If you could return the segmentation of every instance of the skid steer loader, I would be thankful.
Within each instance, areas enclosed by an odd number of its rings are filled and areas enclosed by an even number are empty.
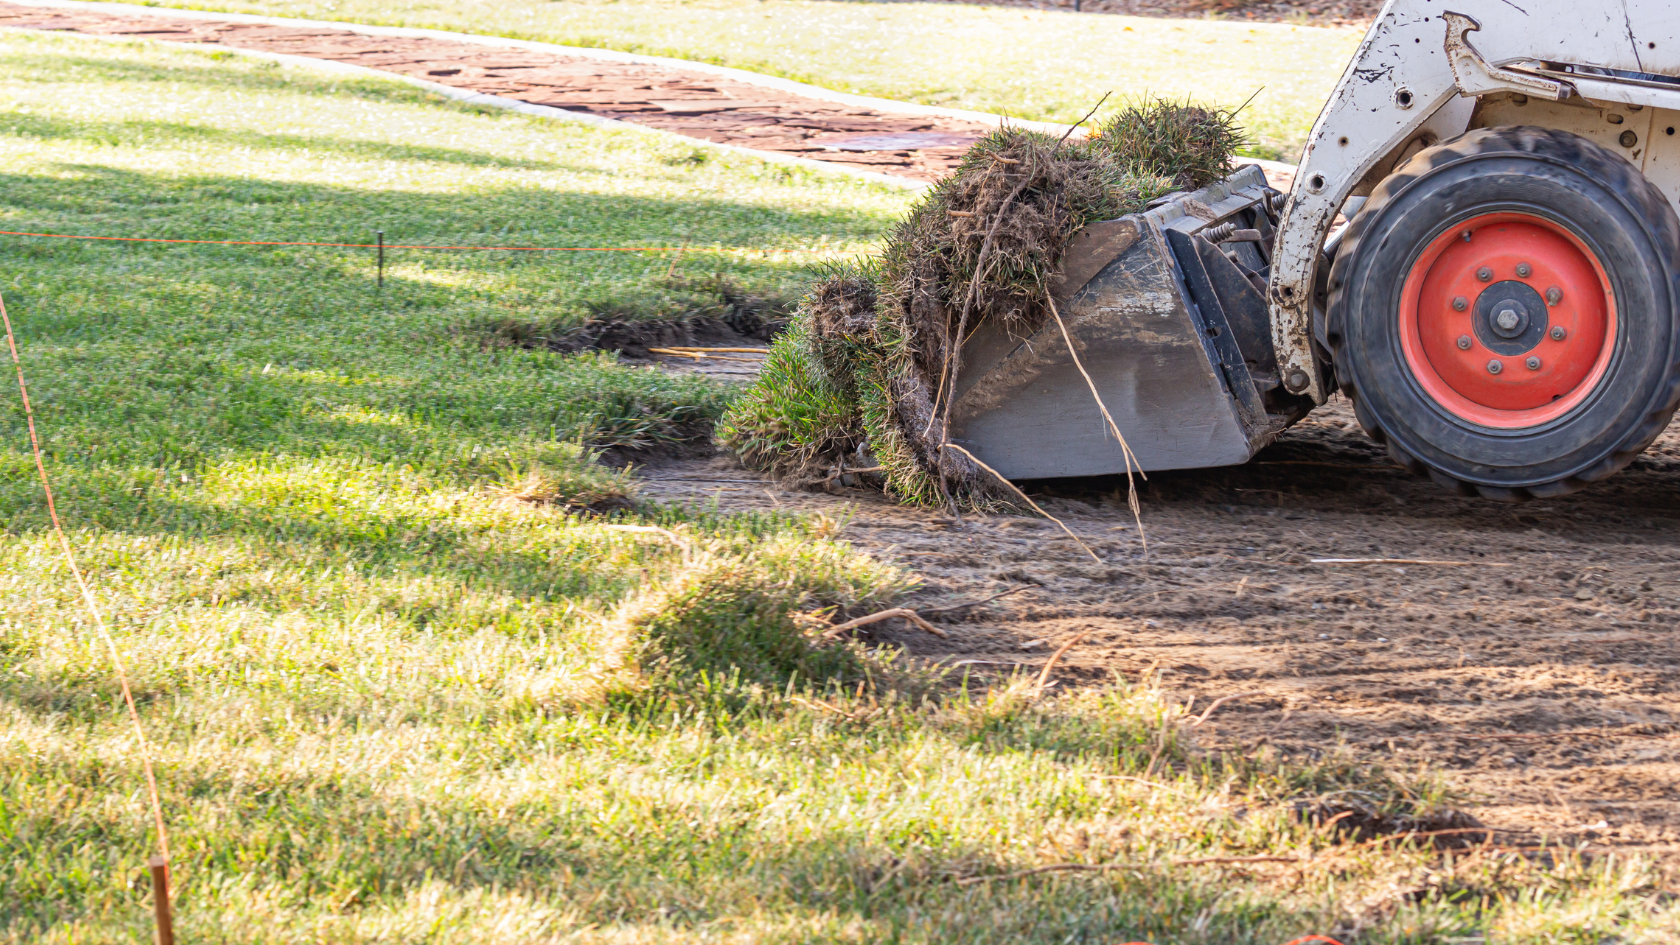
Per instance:
[[[1402,465],[1463,493],[1511,500],[1569,493],[1624,467],[1665,429],[1680,397],[1680,5],[1666,0],[1389,0],[1314,125],[1287,198],[1251,166],[1198,192],[1168,195],[1140,214],[1089,225],[1070,241],[1054,296],[1079,355],[1076,361],[1055,324],[1027,339],[984,328],[964,344],[965,373],[952,407],[951,439],[1008,478],[1023,479],[1123,473],[1127,465],[1086,385],[1088,372],[1144,471],[1240,464],[1339,389],[1352,401],[1361,425]]]

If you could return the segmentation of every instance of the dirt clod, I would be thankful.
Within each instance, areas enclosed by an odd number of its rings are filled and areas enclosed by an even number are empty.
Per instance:
[[[1379,837],[1414,838],[1419,842],[1440,848],[1458,849],[1483,843],[1491,834],[1482,822],[1465,811],[1447,809],[1420,814],[1386,812],[1371,804],[1362,803],[1357,799],[1340,798],[1334,800],[1302,804],[1300,809],[1304,818],[1317,825],[1333,827],[1338,834],[1351,841],[1369,841]]]

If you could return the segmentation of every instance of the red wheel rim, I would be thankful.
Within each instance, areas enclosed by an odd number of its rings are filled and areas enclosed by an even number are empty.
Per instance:
[[[1399,316],[1401,345],[1409,370],[1432,399],[1454,416],[1488,428],[1517,429],[1546,423],[1569,413],[1590,395],[1607,372],[1617,333],[1617,311],[1607,274],[1595,254],[1568,229],[1542,217],[1521,213],[1495,213],[1472,218],[1432,241],[1413,265],[1403,286]]]

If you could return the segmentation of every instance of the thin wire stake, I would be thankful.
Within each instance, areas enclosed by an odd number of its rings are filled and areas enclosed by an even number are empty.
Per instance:
[[[157,945],[175,945],[170,898],[168,860],[160,855],[149,858],[148,864],[151,874],[154,899],[154,911],[157,935]]]
[[[674,271],[684,252],[687,248],[690,241],[686,239],[673,255],[665,277],[667,281],[674,275]]]
[[[381,291],[383,287],[383,274],[385,266],[385,256],[384,235],[383,231],[378,231],[377,235],[378,271],[378,287]]]
[[[45,465],[12,324],[6,309],[3,293],[0,293],[0,321],[3,325],[10,354],[14,364],[35,463],[45,496],[54,532],[86,606],[109,651],[140,748],[140,756],[147,782],[160,852],[165,863],[169,858],[168,834],[163,816],[157,783],[150,756],[150,750],[132,692],[124,662],[93,594],[76,561],[73,550],[64,531],[57,512],[53,493]]]

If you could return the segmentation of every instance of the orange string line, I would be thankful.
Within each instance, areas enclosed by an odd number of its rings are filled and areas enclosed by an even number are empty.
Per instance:
[[[168,837],[148,743],[132,692],[125,666],[117,646],[106,625],[101,610],[77,562],[72,548],[60,522],[50,481],[44,462],[14,331],[5,307],[4,296],[0,293],[0,321],[4,326],[7,342],[15,368],[34,459],[46,499],[51,522],[66,561],[77,583],[86,606],[109,651],[140,747],[140,756],[147,780],[160,851],[166,862],[169,857]]]
[[[220,240],[209,240],[96,236],[27,232],[0,231],[0,236],[38,237],[98,241],[115,241],[186,244],[329,247],[378,249],[381,244],[293,241]],[[484,250],[538,252],[680,252],[684,247],[633,246],[629,247],[546,247],[524,246],[474,246],[395,244],[383,244],[384,249],[445,250],[459,251]],[[732,248],[718,251],[796,253],[818,251],[780,248],[762,249]]]

